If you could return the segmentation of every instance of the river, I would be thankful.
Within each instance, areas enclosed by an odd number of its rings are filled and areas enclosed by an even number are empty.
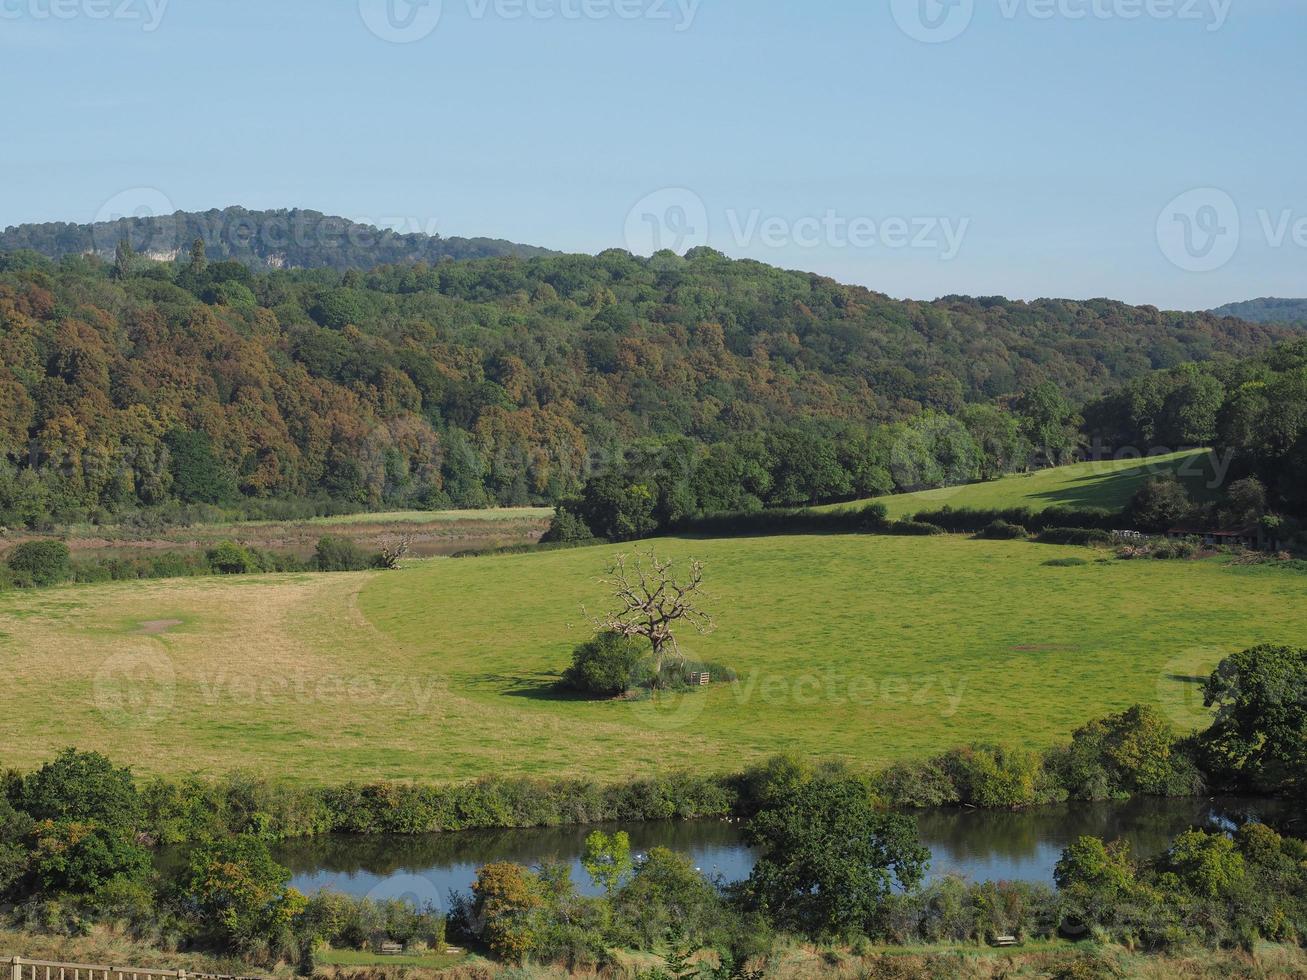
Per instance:
[[[1192,827],[1231,829],[1248,820],[1260,819],[1299,837],[1307,832],[1300,807],[1277,801],[1236,798],[1174,800],[1139,799],[1123,803],[1070,804],[1017,811],[941,809],[916,812],[921,839],[931,852],[929,879],[953,873],[974,880],[1017,880],[1051,883],[1056,862],[1067,845],[1081,835],[1128,840],[1139,857],[1152,857],[1163,851],[1172,837]],[[596,894],[579,861],[585,839],[594,826],[398,836],[335,835],[285,842],[275,847],[274,858],[291,869],[295,888],[311,893],[328,887],[347,894],[377,898],[401,897],[447,909],[450,892],[468,890],[480,865],[505,860],[531,866],[550,859],[569,862],[581,892]],[[741,825],[717,820],[604,825],[606,831],[627,830],[637,855],[659,845],[689,855],[700,870],[730,883],[749,876],[755,853],[743,843]]]

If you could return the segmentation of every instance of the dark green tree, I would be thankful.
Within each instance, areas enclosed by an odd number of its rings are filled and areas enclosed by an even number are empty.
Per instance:
[[[68,581],[72,574],[71,555],[68,546],[62,541],[41,540],[24,542],[14,547],[7,556],[6,562],[18,585],[29,587],[47,587]]]
[[[613,541],[629,541],[649,536],[658,529],[658,521],[655,513],[657,499],[651,488],[643,484],[631,484],[617,474],[606,474],[587,481],[579,499],[565,503],[565,508],[577,516],[589,528],[593,535]]]
[[[136,259],[136,254],[128,239],[125,237],[120,239],[116,247],[113,271],[114,278],[121,280],[126,279],[131,273],[134,267]]]
[[[1042,452],[1051,464],[1068,463],[1078,445],[1080,420],[1063,392],[1052,381],[1041,383],[1023,393],[1016,401],[1014,409],[1022,421],[1022,433],[1037,450]]]
[[[29,871],[34,891],[48,895],[67,893],[78,895],[91,895],[115,880],[142,882],[149,877],[152,867],[150,854],[135,842],[131,833],[121,827],[108,827],[92,822],[86,823],[70,820],[47,820],[38,824],[32,833]]]
[[[864,782],[851,778],[818,778],[782,798],[779,805],[758,814],[746,827],[746,840],[761,852],[744,890],[749,902],[780,928],[815,938],[849,936],[869,931],[895,880],[904,889],[919,884],[930,854],[919,842],[914,818],[877,809]]]
[[[1163,532],[1176,528],[1183,523],[1193,514],[1194,508],[1193,502],[1184,486],[1172,476],[1147,481],[1134,495],[1128,509],[1132,521],[1139,530]]]
[[[204,275],[208,267],[205,241],[202,237],[198,237],[192,242],[187,272],[197,280]]]
[[[169,467],[173,480],[173,490],[177,497],[184,502],[218,504],[233,499],[237,492],[235,478],[231,472],[217,457],[208,433],[185,429],[175,429],[166,434],[164,441],[170,453]]]
[[[264,841],[254,835],[241,835],[199,847],[191,855],[188,870],[180,882],[179,890],[185,907],[194,918],[201,933],[238,951],[248,951],[279,936],[304,909],[306,900],[300,893],[288,887],[291,873],[273,860]]]
[[[18,807],[35,820],[60,820],[94,823],[108,827],[134,828],[139,809],[139,799],[131,770],[114,766],[105,756],[95,752],[82,752],[69,748],[22,780],[18,798]]]
[[[1296,792],[1307,788],[1307,649],[1282,646],[1263,645],[1232,655],[1221,662],[1204,685],[1205,705],[1216,708],[1216,717],[1201,739],[1209,771],[1239,787],[1268,792]]]

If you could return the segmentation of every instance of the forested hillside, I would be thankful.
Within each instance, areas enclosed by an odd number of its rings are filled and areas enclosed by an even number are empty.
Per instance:
[[[1235,360],[1220,358],[1204,364],[1191,364],[1134,379],[1086,406],[1084,413],[1086,435],[1109,447],[1163,445],[1210,445],[1231,458],[1231,479],[1254,476],[1270,491],[1269,506],[1307,516],[1307,340],[1299,340],[1250,358]]]
[[[1251,322],[1285,324],[1307,328],[1307,299],[1260,298],[1253,300],[1228,304],[1212,311],[1214,314],[1235,317]]]
[[[195,239],[202,239],[212,260],[237,260],[255,268],[369,268],[388,263],[433,263],[447,259],[459,260],[513,255],[523,257],[550,253],[545,249],[487,238],[450,238],[420,233],[405,234],[309,210],[251,211],[238,207],[151,217],[132,217],[92,224],[48,223],[13,226],[0,233],[0,252],[29,249],[51,258],[92,253],[111,259],[119,241],[126,239],[135,251],[160,259],[184,259]]]
[[[122,247],[114,263],[73,255],[56,264],[26,251],[0,257],[0,524],[99,519],[187,502],[252,507],[259,501],[293,498],[355,507],[454,506],[557,502],[590,476],[641,458],[712,460],[698,471],[706,487],[681,509],[789,504],[841,499],[989,476],[1030,464],[1032,450],[1065,459],[1076,440],[1075,404],[1123,381],[1196,358],[1251,354],[1288,335],[1280,328],[1117,303],[950,298],[931,303],[903,302],[824,278],[726,258],[710,249],[640,260],[622,252],[392,266],[363,271],[253,271],[237,261],[212,262],[202,248],[180,262],[147,262]]]

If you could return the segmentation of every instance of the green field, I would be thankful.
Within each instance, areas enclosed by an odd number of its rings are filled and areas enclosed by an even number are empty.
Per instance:
[[[922,511],[934,510],[947,506],[954,508],[999,509],[1022,507],[1038,510],[1054,507],[1101,507],[1116,510],[1124,508],[1141,485],[1149,479],[1168,474],[1176,474],[1199,500],[1210,495],[1221,462],[1206,450],[1193,450],[1143,459],[1095,461],[1035,471],[990,482],[941,488],[878,498],[887,507],[890,517],[896,519]],[[817,510],[834,510],[860,505],[841,504]]]
[[[460,779],[492,773],[585,774],[612,781],[656,769],[732,770],[773,753],[791,750],[873,766],[979,739],[1027,745],[1051,743],[1090,717],[1140,701],[1159,702],[1185,727],[1202,722],[1195,681],[1226,653],[1260,642],[1307,643],[1307,575],[1285,569],[1228,567],[1217,562],[1099,562],[1095,552],[1026,543],[849,535],[658,542],[660,552],[703,558],[718,632],[686,641],[687,652],[737,669],[740,682],[662,701],[593,703],[558,697],[551,686],[573,646],[589,634],[579,607],[605,605],[598,579],[615,547],[417,563],[399,572],[199,579],[76,587],[0,596],[0,765],[31,766],[67,745],[103,750],[145,772],[218,773],[239,767],[316,783],[359,779]],[[1091,559],[1082,567],[1048,568],[1047,560],[1074,555]]]

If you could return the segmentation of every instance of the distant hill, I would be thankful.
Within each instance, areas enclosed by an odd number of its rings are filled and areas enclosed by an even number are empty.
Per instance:
[[[495,239],[446,237],[417,233],[400,233],[309,210],[251,211],[238,206],[201,212],[177,212],[171,215],[86,224],[59,222],[13,226],[0,233],[0,252],[28,249],[51,258],[88,253],[111,258],[119,241],[126,237],[137,252],[158,260],[169,260],[187,253],[195,239],[203,237],[210,261],[237,260],[253,268],[296,268],[369,269],[381,265],[512,256],[526,258],[550,254],[550,250]]]
[[[1113,302],[953,297],[910,303],[805,272],[787,271],[700,248],[683,257],[638,258],[624,252],[379,266],[370,270],[253,269],[237,261],[68,258],[58,264],[31,252],[0,254],[0,523],[11,527],[121,521],[133,508],[218,505],[251,513],[273,499],[309,509],[325,502],[390,509],[558,503],[596,474],[639,468],[677,477],[657,499],[667,514],[834,502],[975,480],[1005,472],[1067,434],[1076,405],[1162,367],[1256,355],[1295,336],[1288,327]],[[1192,400],[1174,399],[1160,418],[1169,426],[1142,448],[1207,444],[1189,434]]]
[[[1268,297],[1253,300],[1228,304],[1211,311],[1217,315],[1236,317],[1251,322],[1284,324],[1307,327],[1307,299],[1272,298]]]

